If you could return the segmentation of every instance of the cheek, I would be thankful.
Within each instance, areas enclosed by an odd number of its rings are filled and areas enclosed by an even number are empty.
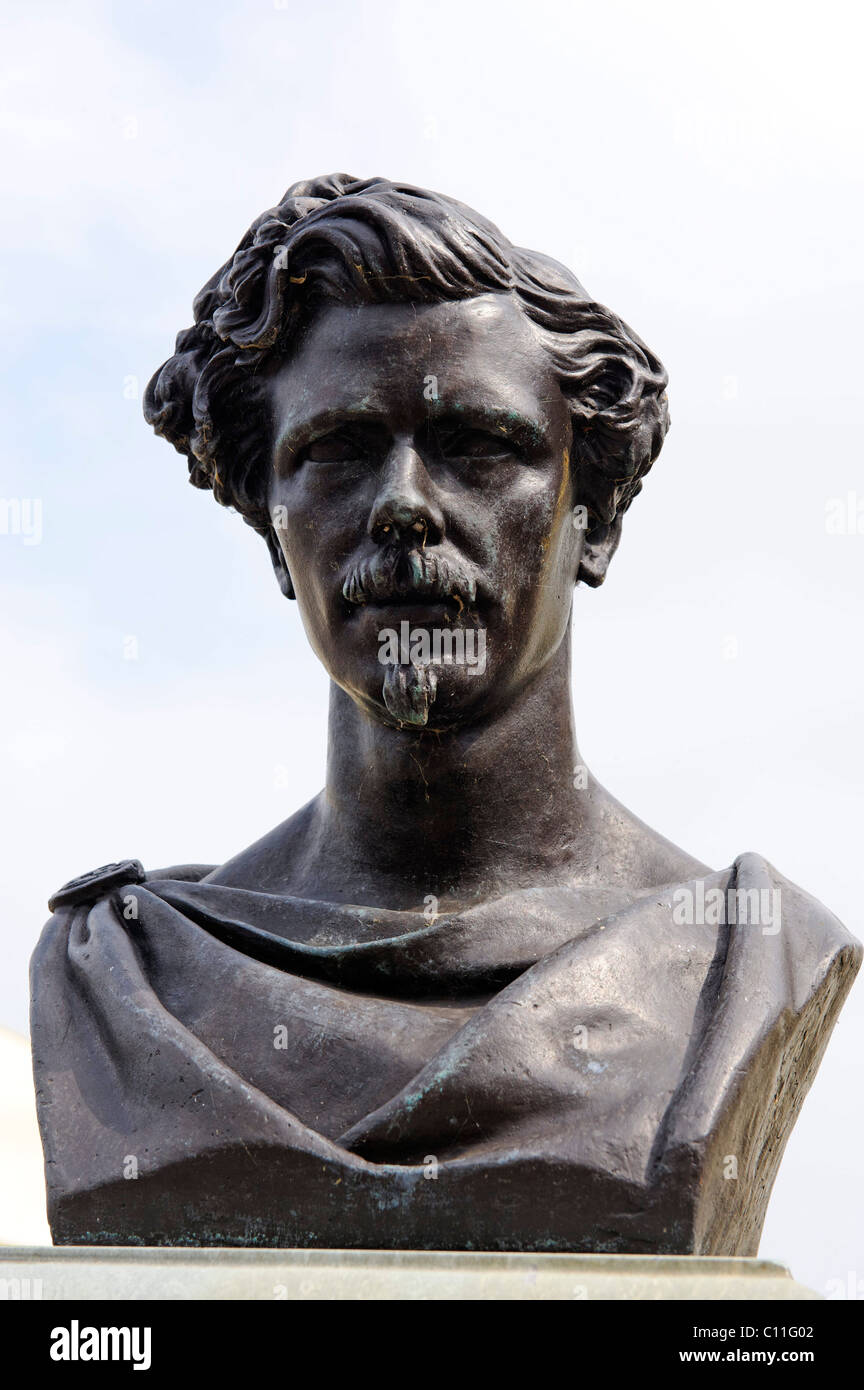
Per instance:
[[[537,590],[537,600],[550,585],[555,588],[555,575],[559,571],[575,574],[577,535],[570,522],[568,478],[559,474],[557,479],[535,477],[527,479],[510,493],[496,510],[494,530],[495,544],[502,572],[509,588],[520,591]]]
[[[281,481],[270,490],[270,511],[284,556],[293,576],[296,569],[295,588],[298,581],[307,590],[325,581],[348,555],[356,538],[356,510],[339,504],[335,498],[327,504],[309,496],[309,489]]]

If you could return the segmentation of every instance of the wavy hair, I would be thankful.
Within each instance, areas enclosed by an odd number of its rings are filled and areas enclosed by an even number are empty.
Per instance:
[[[274,546],[266,495],[270,428],[261,366],[270,358],[288,356],[309,318],[321,303],[442,302],[495,291],[515,293],[554,364],[573,422],[573,457],[578,497],[598,524],[610,525],[638,493],[668,431],[667,375],[660,361],[620,318],[592,299],[568,269],[546,256],[513,246],[494,225],[463,204],[427,190],[382,179],[357,180],[343,173],[293,184],[278,205],[256,218],[232,256],[195,297],[193,326],[177,335],[175,352],[152,377],[144,397],[145,420],[188,459],[190,481],[237,511]]]

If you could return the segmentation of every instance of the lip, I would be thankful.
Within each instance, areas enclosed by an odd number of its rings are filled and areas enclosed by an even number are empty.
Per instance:
[[[446,607],[452,604],[454,605],[456,600],[419,594],[409,594],[386,598],[369,600],[364,606],[369,607],[382,607],[386,608],[427,606]]]
[[[379,600],[362,605],[361,611],[365,609],[378,615],[393,615],[394,619],[407,620],[420,624],[431,621],[440,621],[446,617],[454,615],[458,610],[458,606],[451,600],[422,598],[418,596]]]

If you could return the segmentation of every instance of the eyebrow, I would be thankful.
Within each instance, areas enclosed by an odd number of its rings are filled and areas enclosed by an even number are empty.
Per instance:
[[[511,408],[482,406],[468,407],[463,410],[455,409],[450,405],[441,411],[440,415],[432,414],[428,422],[435,430],[462,429],[478,429],[493,434],[501,434],[526,448],[539,447],[545,442],[545,432],[538,421]]]
[[[457,430],[482,430],[491,434],[501,434],[526,449],[539,448],[545,442],[546,434],[540,422],[511,408],[479,405],[460,408],[449,403],[436,412],[434,402],[429,402],[429,409],[424,420],[418,423],[418,428],[425,425],[436,433]],[[294,454],[314,440],[348,426],[366,425],[375,428],[387,427],[387,418],[380,410],[367,410],[360,406],[345,406],[325,409],[289,424],[281,431],[275,442],[274,452]]]

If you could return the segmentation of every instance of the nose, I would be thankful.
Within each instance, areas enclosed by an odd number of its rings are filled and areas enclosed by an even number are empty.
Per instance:
[[[395,540],[419,541],[424,544],[439,543],[444,535],[444,516],[435,499],[433,484],[418,452],[409,443],[395,444],[384,464],[380,485],[369,519],[368,532],[377,543],[382,544]]]

